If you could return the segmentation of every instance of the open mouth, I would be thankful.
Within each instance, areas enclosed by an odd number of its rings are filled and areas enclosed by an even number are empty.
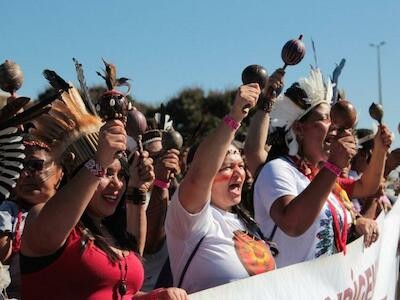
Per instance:
[[[229,192],[237,196],[237,195],[241,195],[241,191],[242,185],[241,183],[233,183],[229,185]]]
[[[103,199],[107,202],[111,204],[116,204],[118,200],[118,195],[105,194],[107,195],[103,195]]]
[[[323,143],[324,149],[327,151],[331,150],[330,149],[330,145],[331,147],[332,140],[334,136],[332,135],[328,135],[325,139]]]

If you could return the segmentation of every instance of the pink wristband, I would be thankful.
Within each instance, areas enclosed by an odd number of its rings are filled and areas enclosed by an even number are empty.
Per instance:
[[[338,177],[341,175],[342,171],[342,169],[337,166],[333,164],[328,161],[327,160],[324,164],[324,167],[330,171]]]
[[[162,189],[168,189],[170,185],[170,183],[169,182],[165,182],[161,180],[157,179],[154,180],[154,185]]]
[[[226,115],[223,120],[225,124],[231,128],[231,129],[236,130],[240,127],[241,124],[232,118],[230,116]]]

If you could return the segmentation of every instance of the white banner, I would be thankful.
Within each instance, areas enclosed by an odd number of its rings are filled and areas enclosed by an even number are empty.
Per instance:
[[[345,256],[341,253],[294,265],[213,288],[189,295],[190,300],[227,299],[309,299],[334,300],[370,299],[383,300],[397,299],[396,295],[399,269],[399,262],[397,253],[400,231],[400,204],[398,202],[386,216],[382,215],[377,219],[381,233],[378,241],[368,248],[364,248],[362,237],[347,246],[347,252]]]

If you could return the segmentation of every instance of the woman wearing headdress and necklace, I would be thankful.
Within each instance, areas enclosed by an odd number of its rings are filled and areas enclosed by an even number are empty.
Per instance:
[[[54,112],[51,116],[57,124],[69,127],[70,131],[63,139],[64,147],[61,161],[65,172],[66,181],[55,195],[43,206],[36,206],[31,212],[27,220],[22,242],[21,254],[22,296],[26,299],[186,299],[185,291],[178,289],[160,289],[148,294],[140,292],[143,281],[143,268],[140,258],[137,254],[137,244],[133,236],[128,233],[125,200],[124,194],[128,183],[131,187],[146,188],[154,177],[153,167],[147,153],[136,153],[132,164],[129,169],[122,153],[126,148],[126,134],[123,123],[119,120],[109,120],[102,126],[99,118],[89,114],[82,108],[77,90],[72,88],[68,93],[62,93],[63,101],[53,104]],[[129,197],[141,197],[141,193],[134,193]]]
[[[279,96],[271,112],[271,121],[272,133],[283,133],[283,139],[275,138],[275,143],[269,153],[269,161],[262,169],[255,183],[254,194],[255,218],[260,225],[264,234],[274,241],[281,251],[276,258],[278,268],[284,266],[316,258],[322,255],[345,251],[347,240],[351,231],[363,236],[366,247],[377,240],[379,232],[376,222],[356,215],[353,210],[347,193],[352,197],[362,197],[376,193],[383,173],[386,153],[391,143],[391,134],[386,126],[381,125],[375,138],[375,148],[372,154],[371,161],[360,180],[354,181],[340,179],[342,168],[347,167],[356,150],[354,139],[350,131],[336,129],[330,118],[330,104],[332,96],[332,86],[330,82],[325,83],[319,69],[313,69],[308,78],[303,78],[286,90],[285,94]]]
[[[208,135],[198,148],[183,180],[174,195],[168,208],[166,222],[167,242],[174,282],[174,286],[179,286],[191,293],[275,269],[275,263],[269,248],[255,222],[251,217],[238,207],[241,200],[241,192],[245,178],[244,162],[238,149],[231,144],[241,121],[248,115],[244,107],[254,107],[260,93],[259,85],[255,83],[241,86],[236,95],[231,111],[214,131]]]
[[[62,169],[57,156],[57,148],[45,137],[41,136],[29,135],[24,139],[25,151],[25,158],[23,162],[24,166],[10,200],[1,203],[0,208],[0,247],[1,263],[10,265],[11,284],[7,289],[8,296],[14,298],[20,298],[20,291],[21,285],[20,280],[19,253],[21,245],[21,238],[24,228],[25,220],[30,209],[39,204],[45,203],[55,194],[60,183],[63,175]]]

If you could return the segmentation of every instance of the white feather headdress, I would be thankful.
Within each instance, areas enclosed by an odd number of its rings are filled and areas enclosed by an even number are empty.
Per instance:
[[[287,146],[288,146],[290,155],[296,155],[298,151],[298,145],[295,134],[292,129],[292,126],[295,121],[300,119],[319,104],[326,103],[330,105],[333,93],[333,86],[330,80],[325,82],[320,70],[316,68],[311,69],[309,77],[301,78],[298,82],[298,86],[305,94],[307,96],[297,100],[302,102],[301,105],[297,103],[286,95],[281,94],[277,99],[271,112],[271,122],[270,131],[273,132],[278,128],[282,128],[286,131],[285,140]]]

